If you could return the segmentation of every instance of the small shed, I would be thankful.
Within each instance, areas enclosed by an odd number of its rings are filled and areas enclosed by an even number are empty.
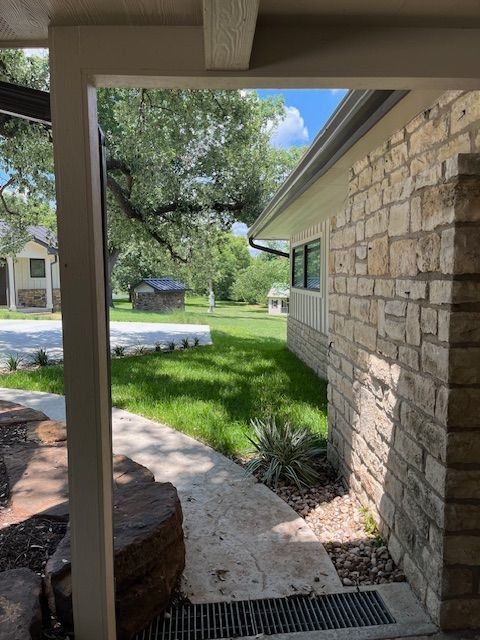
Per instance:
[[[167,277],[159,278],[145,278],[135,285],[132,289],[132,308],[139,310],[166,312],[173,310],[184,310],[185,306],[185,292],[190,289],[183,282]]]
[[[288,314],[289,306],[289,298],[290,292],[288,284],[278,283],[274,283],[267,295],[268,301],[268,313],[275,315]]]

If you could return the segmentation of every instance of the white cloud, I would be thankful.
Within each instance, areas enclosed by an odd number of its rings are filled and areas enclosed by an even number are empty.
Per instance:
[[[271,129],[271,141],[273,146],[280,147],[289,147],[295,144],[304,144],[309,142],[309,133],[299,109],[293,106],[284,106],[285,116]]]

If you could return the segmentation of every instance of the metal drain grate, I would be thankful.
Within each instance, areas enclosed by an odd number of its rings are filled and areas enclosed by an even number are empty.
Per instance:
[[[267,635],[296,632],[373,626],[396,623],[381,597],[376,591],[366,591],[322,595],[318,596],[294,596],[286,598],[240,601],[181,606],[170,611],[163,620],[159,618],[153,621],[145,631],[137,635],[135,640],[214,640],[246,636]]]

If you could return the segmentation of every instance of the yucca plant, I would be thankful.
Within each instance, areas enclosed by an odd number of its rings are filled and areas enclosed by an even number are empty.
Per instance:
[[[168,350],[173,351],[176,349],[176,345],[175,341],[171,341],[167,343]]]
[[[158,342],[156,342],[154,346],[154,351],[157,352],[161,352],[162,350],[162,343]]]
[[[183,349],[187,349],[191,346],[190,345],[188,338],[184,338],[181,341],[182,347]]]
[[[35,365],[42,367],[46,366],[50,364],[50,359],[45,349],[41,348],[40,348],[33,354],[32,359],[32,363]]]
[[[200,344],[200,338],[197,336],[196,335],[193,339],[193,345],[194,347],[198,347]]]
[[[246,465],[247,472],[254,474],[266,485],[276,487],[280,481],[296,485],[300,489],[313,486],[320,478],[315,466],[316,457],[325,451],[319,436],[306,427],[294,427],[287,422],[277,424],[274,418],[264,421],[257,419],[252,420],[253,436],[247,436],[254,449],[254,456]]]
[[[20,356],[12,354],[10,354],[7,359],[6,361],[6,365],[9,371],[17,371],[18,367],[22,360]]]
[[[147,347],[143,345],[139,345],[141,346],[136,347],[135,351],[135,355],[143,355],[147,353],[148,351]]]

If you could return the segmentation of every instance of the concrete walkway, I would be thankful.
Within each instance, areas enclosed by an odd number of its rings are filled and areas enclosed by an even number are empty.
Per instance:
[[[61,320],[0,320],[0,365],[11,354],[18,354],[25,358],[41,348],[45,349],[52,359],[63,359],[62,334]],[[201,345],[211,344],[210,329],[208,325],[186,324],[131,322],[110,322],[110,340],[112,348],[118,345],[129,347],[154,347],[157,342],[166,345],[173,340],[179,345],[182,339],[198,337]]]
[[[342,590],[342,586],[328,555],[308,525],[282,500],[263,485],[246,476],[240,467],[219,453],[195,440],[168,427],[118,409],[113,409],[113,446],[115,453],[121,453],[148,467],[159,481],[171,481],[178,489],[183,509],[187,548],[187,558],[183,589],[193,602],[210,602],[235,599],[277,597],[313,591],[320,593]],[[53,419],[65,420],[64,398],[57,395],[0,388],[0,399],[19,403],[42,411]]]

